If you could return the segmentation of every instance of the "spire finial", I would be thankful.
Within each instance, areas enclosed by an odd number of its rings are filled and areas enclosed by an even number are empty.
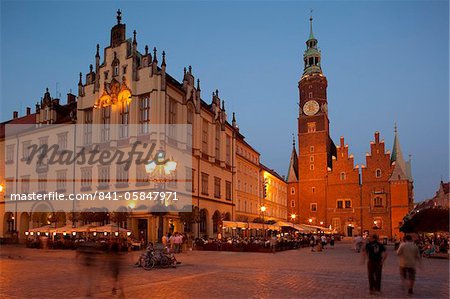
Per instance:
[[[163,49],[162,56],[162,62],[161,66],[166,66],[165,56],[166,56],[165,52]]]
[[[232,114],[232,122],[236,122],[235,113],[234,111]]]
[[[313,11],[311,8],[310,13],[310,19],[309,17],[310,25],[310,34],[309,39],[314,39],[313,30],[312,24],[313,22],[313,17],[312,15]]]
[[[155,46],[153,50],[154,56],[153,54],[154,58],[153,56],[154,59],[154,62],[157,62],[157,50]]]
[[[145,55],[148,55],[148,45],[146,45],[145,48]]]
[[[295,141],[295,136],[293,132],[292,134],[292,142],[294,149],[296,144]]]
[[[185,66],[183,70],[184,74],[185,75],[186,75],[186,71],[187,71]]]
[[[394,126],[394,133],[397,134],[397,124],[395,121]]]
[[[78,85],[82,85],[82,72],[80,72],[79,75],[79,81]]]
[[[200,91],[201,90],[200,87],[200,81],[201,80],[197,79],[197,90]]]
[[[93,71],[93,66],[94,65],[90,64],[89,69],[90,69],[90,73],[94,72]]]
[[[98,43],[96,46],[96,57],[97,57],[101,56],[99,54],[99,49],[100,47]]]
[[[225,111],[225,107],[224,100],[222,100],[222,110]]]
[[[137,44],[136,35],[136,30],[134,30],[133,33],[133,44]]]
[[[117,12],[117,17],[116,15],[117,20],[117,24],[121,24],[121,19],[122,19],[121,15],[122,13],[120,9],[118,9]]]
[[[189,65],[189,74],[192,74],[192,67],[193,66]]]

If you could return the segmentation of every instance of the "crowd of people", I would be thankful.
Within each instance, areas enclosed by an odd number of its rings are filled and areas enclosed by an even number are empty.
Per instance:
[[[271,232],[265,236],[249,236],[249,237],[237,235],[224,237],[219,233],[216,238],[197,238],[195,241],[195,248],[202,250],[242,251],[252,251],[273,252],[294,249],[311,246],[312,241],[314,245],[312,247],[317,247],[317,250],[322,250],[327,244],[334,245],[335,236],[330,235],[306,234],[286,233],[282,234],[275,232]]]

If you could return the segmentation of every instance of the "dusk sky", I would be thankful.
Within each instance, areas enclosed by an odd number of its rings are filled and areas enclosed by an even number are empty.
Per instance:
[[[68,90],[77,92],[78,72],[86,73],[94,59],[96,44],[103,48],[109,45],[110,29],[116,22],[115,15],[118,8],[122,10],[123,21],[127,26],[127,36],[132,38],[132,31],[136,28],[139,51],[144,52],[145,44],[167,52],[167,72],[181,81],[184,67],[192,64],[194,76],[201,79],[202,99],[211,103],[211,92],[217,88],[225,104],[229,119],[234,110],[241,131],[252,146],[260,152],[262,162],[284,176],[287,172],[292,145],[292,133],[297,133],[298,99],[297,85],[303,70],[302,57],[309,31],[309,14],[313,8],[314,33],[322,53],[322,69],[328,80],[328,98],[331,135],[336,144],[343,135],[356,164],[363,164],[375,131],[379,131],[386,144],[387,149],[391,150],[394,136],[394,122],[398,124],[399,137],[405,158],[411,153],[416,202],[433,196],[441,179],[448,181],[449,170],[449,1],[354,1],[230,2],[153,2],[141,1],[131,2],[1,1],[1,122],[10,119],[15,109],[22,116],[29,105],[34,113],[35,104],[43,95],[47,86],[55,97],[56,86],[65,103]]]

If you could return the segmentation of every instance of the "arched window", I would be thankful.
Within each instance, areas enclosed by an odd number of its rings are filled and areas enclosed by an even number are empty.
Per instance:
[[[213,222],[213,233],[218,233],[220,228],[220,226],[222,223],[222,216],[221,214],[217,209],[214,213],[212,218]]]
[[[295,188],[293,187],[291,187],[291,195],[294,195],[295,193]]]
[[[206,233],[207,229],[207,213],[205,209],[201,209],[200,212],[200,224],[199,222],[200,228],[200,232],[202,233]]]
[[[193,133],[194,115],[193,109],[192,105],[188,104],[187,111],[187,124],[189,125],[187,129],[187,145],[192,148],[193,140]]]
[[[375,176],[376,174],[376,178],[380,178],[381,176],[381,169],[376,169]]]
[[[346,173],[345,172],[341,172],[340,175],[340,180],[346,180]]]

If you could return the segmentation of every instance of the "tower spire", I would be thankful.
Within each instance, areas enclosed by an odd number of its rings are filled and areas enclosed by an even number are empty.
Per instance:
[[[117,20],[117,24],[121,24],[121,19],[122,19],[121,15],[122,13],[120,9],[118,9],[117,12],[117,17],[116,15]]]
[[[310,19],[309,17],[310,25],[310,32],[309,39],[315,39],[313,33],[313,28],[312,24],[313,22],[313,18],[312,14],[313,10],[311,8],[310,15]]]
[[[394,129],[394,142],[391,157],[391,163],[395,162],[395,165],[394,170],[391,176],[391,180],[404,179],[412,180],[411,173],[410,165],[406,165],[408,164],[404,159],[403,154],[400,147],[400,143],[399,141],[397,124],[395,122]]]

